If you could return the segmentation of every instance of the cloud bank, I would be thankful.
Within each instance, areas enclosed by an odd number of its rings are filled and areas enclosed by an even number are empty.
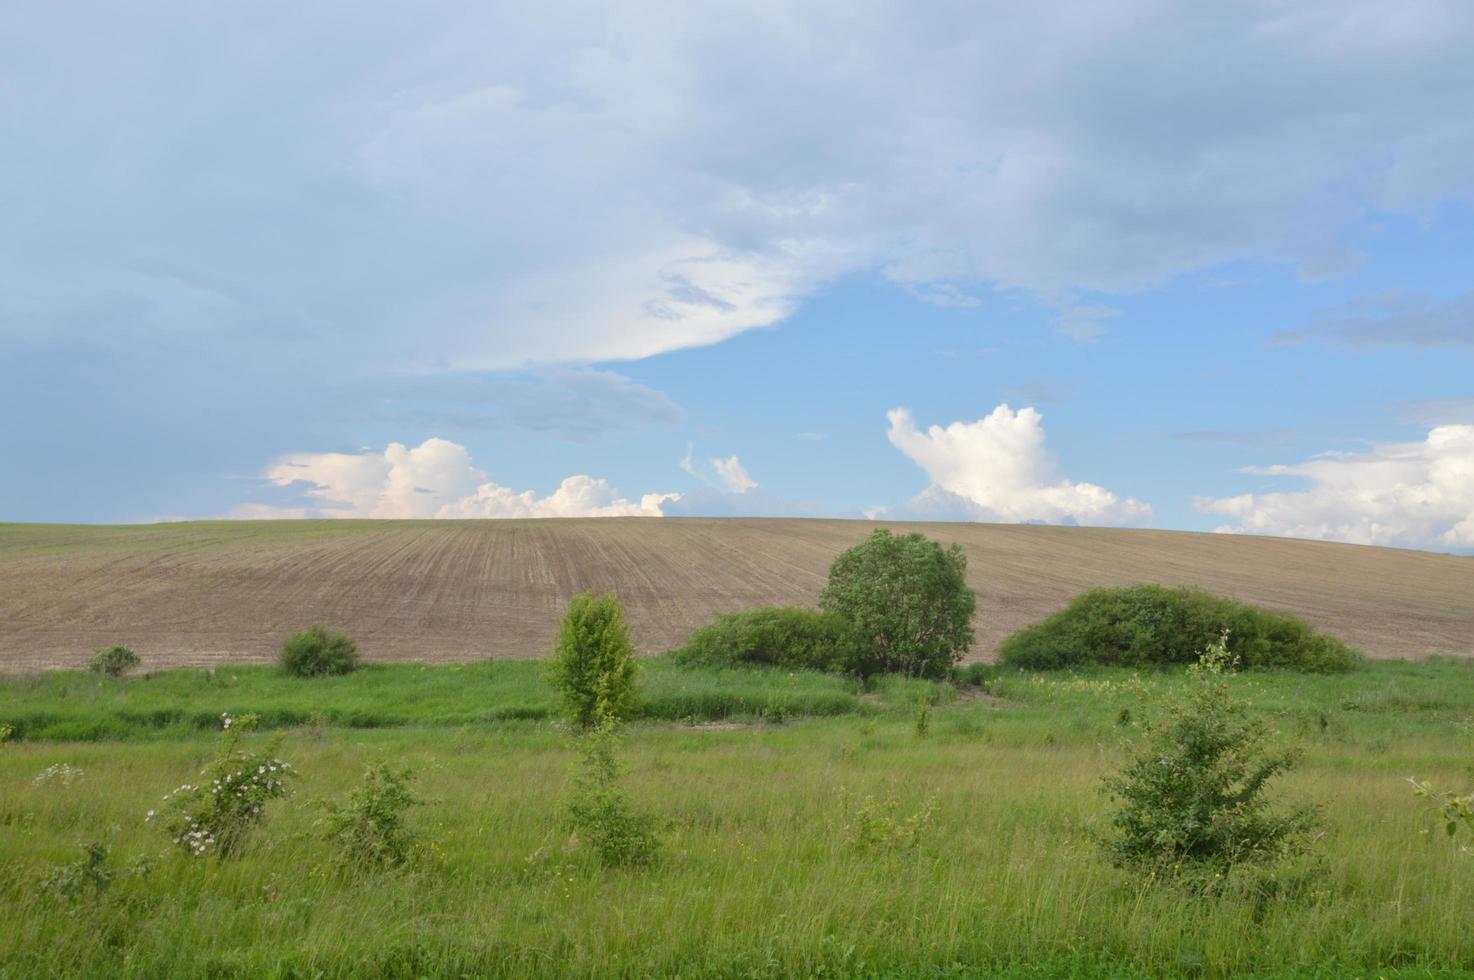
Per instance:
[[[890,442],[926,472],[932,483],[921,494],[901,506],[874,511],[872,517],[894,519],[987,521],[1008,523],[1031,522],[1132,526],[1147,526],[1153,518],[1152,507],[1133,498],[1122,498],[1098,485],[1073,481],[1059,476],[1046,449],[1041,415],[1031,407],[1013,411],[1004,403],[980,420],[918,430],[905,407],[888,412]]]
[[[275,508],[247,504],[232,516],[250,519],[276,517],[405,518],[509,518],[661,516],[663,504],[678,498],[678,494],[646,494],[637,501],[625,499],[604,480],[584,475],[568,476],[553,493],[541,497],[531,490],[518,492],[490,481],[486,473],[474,467],[465,447],[442,438],[430,438],[414,449],[393,442],[382,452],[297,454],[279,461],[266,472],[266,480],[283,487],[301,484],[305,496],[315,503],[310,506]]]
[[[516,9],[442,2],[400,6],[225,5],[185,18],[168,4],[94,5],[83,32],[70,4],[31,4],[5,23],[15,50],[6,81],[27,97],[0,102],[0,122],[16,150],[0,159],[0,205],[11,219],[0,247],[0,334],[75,330],[103,319],[112,338],[273,335],[299,355],[379,365],[476,370],[634,358],[709,343],[783,319],[816,288],[857,271],[876,272],[936,302],[968,303],[972,284],[1025,292],[1055,311],[1058,329],[1086,339],[1107,328],[1115,311],[1097,295],[1144,289],[1182,272],[1244,259],[1295,264],[1311,280],[1355,264],[1341,237],[1369,212],[1420,214],[1439,202],[1474,195],[1473,8],[1460,0],[1205,4],[1164,8],[1154,0],[1078,0],[1025,6],[790,3],[683,4],[662,0],[591,5],[553,0]],[[1435,320],[1418,329],[1436,342],[1465,335]]]
[[[1301,478],[1311,483],[1306,490],[1197,499],[1196,507],[1205,513],[1227,516],[1234,522],[1220,527],[1219,531],[1334,540],[1362,544],[1453,550],[1474,549],[1474,425],[1435,426],[1421,442],[1381,444],[1364,453],[1329,453],[1300,464],[1252,468],[1243,471],[1258,476]]]

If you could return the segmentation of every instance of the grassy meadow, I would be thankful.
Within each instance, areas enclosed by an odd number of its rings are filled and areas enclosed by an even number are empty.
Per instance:
[[[1038,675],[983,668],[981,688],[894,681],[867,692],[840,678],[753,670],[683,672],[657,658],[647,665],[648,717],[629,727],[621,748],[630,796],[658,819],[663,849],[648,869],[607,871],[569,835],[560,813],[576,754],[536,662],[374,666],[344,677],[297,681],[265,668],[173,671],[121,680],[67,673],[0,680],[0,721],[16,727],[0,760],[0,976],[925,976],[1458,976],[1474,970],[1474,860],[1434,827],[1408,776],[1462,789],[1474,776],[1474,662],[1382,662],[1343,676],[1244,673],[1232,681],[1305,756],[1302,765],[1275,785],[1276,798],[1323,805],[1324,833],[1313,856],[1245,880],[1216,899],[1141,882],[1104,862],[1091,836],[1106,826],[1100,784],[1153,704],[1183,681],[1181,674],[1105,670]],[[144,814],[212,757],[219,712],[256,712],[286,736],[279,753],[302,773],[292,798],[276,802],[242,854],[226,859],[177,854]],[[432,853],[407,871],[346,868],[315,832],[316,799],[343,797],[373,760],[413,768],[425,805],[411,812]],[[110,887],[65,898],[40,884],[51,867],[76,861],[89,841],[109,848]],[[914,844],[863,832],[888,820],[915,827]],[[919,703],[934,702],[920,733]]]

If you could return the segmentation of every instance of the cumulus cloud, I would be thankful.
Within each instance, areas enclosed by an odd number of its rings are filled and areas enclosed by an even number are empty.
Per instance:
[[[716,458],[710,461],[724,490],[729,493],[741,493],[758,488],[758,484],[750,476],[736,454],[726,458]]]
[[[944,428],[934,425],[920,432],[905,407],[888,412],[890,442],[925,471],[932,482],[928,488],[906,504],[873,512],[872,517],[898,519],[1034,522],[1137,526],[1151,523],[1152,507],[1132,498],[1122,498],[1100,486],[1060,478],[1046,446],[1041,414],[1029,407],[1014,411],[1005,403],[980,420],[954,422]]]
[[[1264,534],[1345,541],[1353,543],[1456,550],[1474,549],[1474,425],[1448,425],[1432,428],[1422,442],[1381,444],[1363,453],[1329,453],[1299,464],[1252,468],[1242,471],[1257,476],[1302,478],[1311,484],[1304,490],[1196,499],[1199,511],[1230,517],[1233,522],[1217,529],[1223,532]]]
[[[442,438],[430,438],[414,449],[393,442],[382,452],[294,454],[268,468],[265,479],[282,488],[302,484],[304,495],[317,503],[312,507],[275,507],[249,503],[231,514],[239,518],[300,517],[409,518],[503,518],[661,516],[663,506],[679,498],[679,494],[646,494],[636,502],[624,498],[604,480],[584,475],[568,476],[553,493],[543,497],[530,490],[518,492],[490,481],[486,473],[474,466],[465,447]]]

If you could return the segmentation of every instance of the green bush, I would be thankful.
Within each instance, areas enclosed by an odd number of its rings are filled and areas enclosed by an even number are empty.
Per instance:
[[[1211,888],[1220,886],[1236,865],[1269,863],[1307,849],[1316,822],[1313,807],[1275,810],[1263,796],[1267,782],[1296,763],[1295,753],[1267,748],[1269,733],[1261,719],[1250,716],[1248,703],[1230,696],[1224,674],[1234,663],[1221,636],[1195,663],[1187,691],[1169,708],[1165,721],[1149,723],[1123,771],[1106,781],[1106,789],[1120,805],[1112,816],[1113,835],[1102,842],[1115,865],[1142,873],[1145,880],[1179,879]]]
[[[407,788],[414,776],[409,769],[398,771],[383,763],[368,766],[363,775],[363,784],[351,793],[346,805],[327,800],[322,805],[324,812],[319,824],[325,840],[332,846],[340,860],[349,865],[399,866],[409,863],[423,852],[424,844],[406,824],[404,815],[409,808],[424,803]]]
[[[323,625],[315,625],[291,636],[280,650],[280,663],[287,672],[297,677],[307,677],[348,674],[359,666],[356,643],[344,633],[329,633]]]
[[[868,671],[854,631],[844,618],[833,612],[791,607],[768,607],[722,614],[713,622],[694,631],[686,645],[672,654],[676,662],[684,666],[694,665],[724,667],[751,665],[862,674]]]
[[[613,594],[597,595],[585,593],[572,598],[560,625],[550,671],[550,681],[562,693],[566,715],[574,725],[587,730],[609,719],[618,722],[631,717],[639,701],[638,668],[621,605]]]
[[[581,736],[582,757],[567,808],[569,822],[580,842],[590,846],[602,865],[609,868],[647,865],[660,849],[652,816],[637,809],[631,804],[619,782],[622,770],[616,756],[618,736],[613,719],[606,716],[598,725]]]
[[[128,647],[121,644],[115,644],[98,650],[88,665],[88,670],[97,673],[101,673],[117,679],[138,665],[140,658]]]
[[[946,549],[918,533],[894,536],[888,529],[878,529],[864,542],[840,554],[831,566],[828,583],[820,596],[821,607],[839,614],[854,628],[868,665],[875,670],[924,677],[945,678],[972,644],[975,595],[965,582],[966,559],[959,545]]]
[[[1265,610],[1192,588],[1170,588],[1154,585],[1091,589],[1078,597],[1066,608],[1003,639],[997,651],[1005,664],[1034,669],[1055,669],[1087,664],[1135,667],[1192,662],[1226,630],[1228,653],[1242,666],[1252,668],[1285,668],[1314,672],[1335,672],[1353,669],[1362,655],[1336,638],[1314,632],[1306,623],[1291,615]]]

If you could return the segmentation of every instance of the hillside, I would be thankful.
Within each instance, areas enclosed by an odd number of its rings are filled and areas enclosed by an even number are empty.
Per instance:
[[[152,666],[269,660],[288,631],[319,621],[351,631],[368,659],[456,660],[536,656],[548,649],[557,616],[571,594],[588,589],[615,589],[625,601],[638,644],[647,652],[668,649],[716,612],[772,603],[813,603],[833,557],[877,526],[860,521],[637,519],[432,522],[219,522],[129,526],[0,525],[0,670],[79,666],[97,644],[127,642]],[[1189,583],[1297,614],[1381,658],[1435,653],[1474,654],[1474,559],[1408,551],[1290,540],[1157,531],[1007,525],[899,525],[965,547],[978,599],[976,657],[987,658],[1001,636],[1058,608],[1086,587],[1137,582]]]

